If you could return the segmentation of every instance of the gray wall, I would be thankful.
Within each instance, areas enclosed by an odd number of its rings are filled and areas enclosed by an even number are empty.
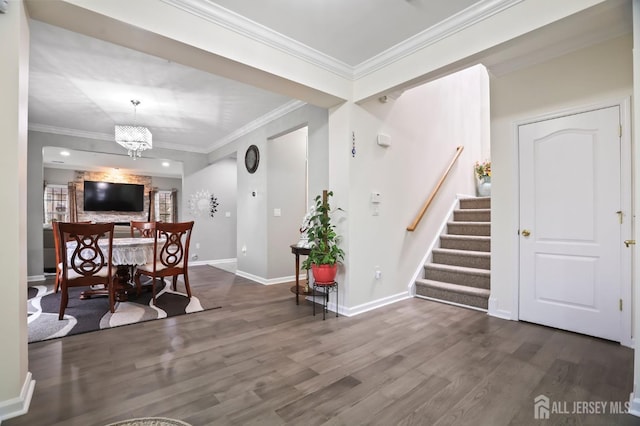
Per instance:
[[[184,178],[182,210],[185,220],[195,220],[190,249],[190,256],[198,255],[197,261],[202,262],[236,258],[237,190],[237,166],[235,158],[226,158],[218,161],[208,166],[203,169]],[[213,217],[205,214],[196,216],[192,215],[188,208],[190,196],[200,191],[207,191],[216,197],[219,205]]]
[[[303,128],[268,141],[267,146],[267,171],[268,175],[267,188],[267,239],[268,273],[267,278],[271,279],[281,277],[292,276],[294,271],[292,257],[289,246],[296,243],[300,236],[299,228],[306,211],[306,166],[307,128]],[[275,209],[279,210],[281,216],[276,216]]]
[[[288,246],[298,240],[290,242],[291,237],[287,236],[281,238],[275,235],[268,235],[267,194],[268,171],[267,166],[269,161],[267,146],[268,140],[304,126],[308,126],[308,157],[315,160],[308,165],[308,185],[310,194],[320,193],[328,184],[329,163],[328,128],[328,113],[326,109],[306,105],[249,133],[230,144],[212,152],[208,157],[211,162],[237,152],[238,167],[237,171],[238,205],[237,230],[237,259],[238,271],[265,280],[270,277],[268,252],[269,254],[268,238],[275,238],[281,241],[281,251],[290,257],[291,269],[286,275],[293,275],[293,257]],[[261,155],[260,165],[254,174],[249,174],[244,167],[244,155],[246,150],[252,143],[259,147]],[[299,216],[294,220],[297,227],[303,216]],[[308,198],[304,205],[310,204]],[[257,196],[251,195],[254,190]]]

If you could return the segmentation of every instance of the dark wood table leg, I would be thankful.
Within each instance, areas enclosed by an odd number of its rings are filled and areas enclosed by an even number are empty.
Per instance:
[[[118,265],[116,275],[113,280],[115,288],[116,301],[121,302],[126,302],[128,299],[128,293],[134,289],[134,286],[130,284],[130,266],[126,265]],[[86,290],[80,293],[80,299],[82,300],[89,299],[95,296],[108,296],[109,292],[107,288],[95,288],[97,289]]]
[[[134,289],[134,286],[130,282],[132,277],[130,273],[131,269],[130,265],[118,265],[116,275],[114,278],[114,282],[116,299],[119,302],[126,302],[128,299],[128,293]]]

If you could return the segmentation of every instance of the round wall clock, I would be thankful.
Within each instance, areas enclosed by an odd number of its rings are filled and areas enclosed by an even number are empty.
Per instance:
[[[248,148],[245,154],[245,164],[246,168],[249,173],[253,173],[257,170],[259,163],[259,151],[257,145],[252,145],[248,147]]]

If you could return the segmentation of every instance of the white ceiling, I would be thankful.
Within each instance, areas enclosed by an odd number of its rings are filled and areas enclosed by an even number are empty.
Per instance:
[[[203,153],[207,153],[269,117],[274,117],[300,105],[299,101],[176,63],[37,21],[32,21],[30,66],[29,123],[31,129],[91,138],[113,144],[113,125],[134,122],[134,112],[130,99],[140,100],[135,121],[151,129],[155,146]],[[299,49],[307,49],[327,63],[334,62],[354,76],[365,65],[390,56],[389,52],[397,53],[417,39],[454,22],[480,16],[485,9],[500,6],[496,0],[352,0],[345,1],[283,0],[161,0],[186,10],[198,6],[198,11],[216,15],[219,20],[231,19],[244,31],[271,37],[279,43],[291,41]],[[603,33],[629,31],[618,23],[630,21],[628,3],[623,0],[611,0],[608,15],[593,13],[589,21],[573,23],[574,33],[570,38],[564,28],[543,44],[534,38],[532,45],[526,46],[522,40],[484,59],[496,70],[504,64],[504,54],[511,55],[510,63],[517,55],[522,63],[544,56],[528,52],[545,51],[547,56],[562,53],[613,35]],[[53,158],[45,157],[45,165],[59,167],[56,151],[52,151]],[[72,168],[74,155],[66,158],[65,167]],[[100,158],[109,166],[109,155]],[[600,25],[603,29],[596,31],[590,25]],[[162,168],[156,173],[166,175]]]
[[[351,0],[344,1],[286,0],[216,0],[215,3],[221,6],[335,59],[353,67],[383,52],[475,4],[486,3],[478,0]]]
[[[296,106],[295,100],[146,54],[34,20],[31,26],[29,116],[30,128],[54,133],[83,136],[111,143],[114,125],[134,122],[134,109],[129,100],[140,100],[135,122],[149,128],[153,134],[154,146],[206,153],[239,131],[264,117]],[[344,2],[322,2],[291,0],[222,0],[203,2],[222,7],[225,13],[240,14],[247,25],[267,28],[353,67],[471,5],[478,0],[352,0]],[[86,161],[88,156],[77,153],[60,161],[56,150],[46,152],[45,161],[46,166],[73,168],[76,158]],[[92,161],[98,161],[98,157],[109,166],[110,155],[94,156]]]

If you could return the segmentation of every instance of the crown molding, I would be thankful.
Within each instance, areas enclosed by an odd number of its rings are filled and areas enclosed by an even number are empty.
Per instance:
[[[105,141],[115,142],[113,134],[108,134],[96,132],[92,132],[69,128],[48,125],[36,123],[29,123],[28,128],[29,131],[33,131],[81,138]],[[161,142],[154,140],[154,148],[172,149],[173,150],[207,154],[207,150],[198,147],[180,144]]]
[[[381,53],[361,63],[354,68],[354,79],[356,80],[387,66],[426,47],[432,45],[465,29],[520,3],[525,0],[483,0],[442,21],[431,27],[401,42]]]
[[[220,139],[210,146],[208,152],[211,152],[228,144],[253,131],[281,117],[306,105],[305,102],[298,100],[293,100],[275,109],[231,133],[223,138]]]
[[[331,72],[341,77],[351,80],[353,79],[353,68],[343,62],[273,30],[234,12],[206,0],[159,0],[165,3],[180,9],[258,42],[279,50]]]
[[[88,139],[112,141],[114,140],[114,136],[112,134],[84,131],[76,129],[48,125],[36,123],[29,123],[28,130],[32,131],[76,137]]]
[[[275,31],[269,28],[207,0],[159,0],[165,3],[228,29],[258,42],[272,47],[352,81],[360,78],[376,71],[479,22],[499,13],[525,0],[483,0],[373,57],[354,67]]]

